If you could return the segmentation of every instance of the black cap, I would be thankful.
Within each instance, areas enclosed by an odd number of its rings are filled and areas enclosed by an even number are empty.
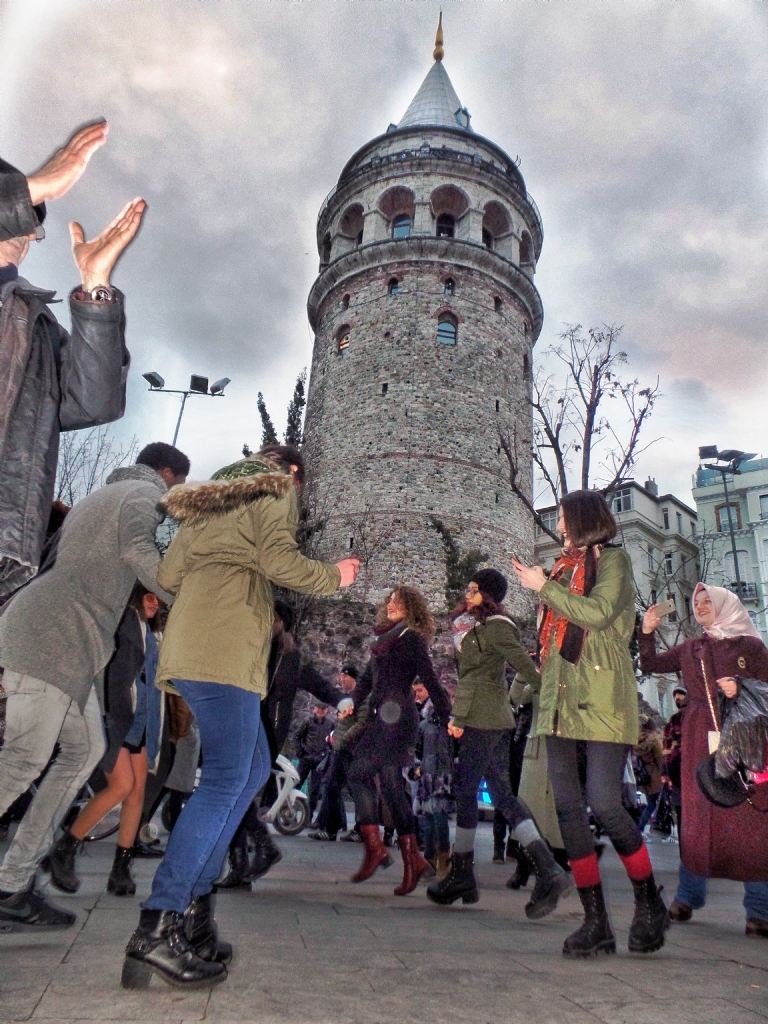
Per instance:
[[[480,591],[491,597],[495,602],[500,604],[503,600],[507,592],[508,587],[506,578],[501,573],[496,570],[491,568],[486,568],[479,571],[473,575],[470,581],[476,583]]]
[[[358,669],[354,664],[350,663],[345,663],[341,668],[341,673],[349,676],[357,680],[359,677]]]
[[[688,695],[686,687],[680,684],[678,684],[673,688],[672,692],[673,698],[676,693],[681,693],[686,696]]]

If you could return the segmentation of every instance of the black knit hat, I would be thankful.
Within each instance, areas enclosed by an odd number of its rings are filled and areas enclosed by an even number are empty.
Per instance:
[[[347,675],[356,680],[359,678],[358,668],[352,663],[345,663],[341,669],[341,673]]]
[[[508,587],[506,578],[501,573],[494,569],[486,568],[479,571],[473,575],[470,581],[476,583],[480,591],[492,598],[498,605],[502,602],[507,592]]]

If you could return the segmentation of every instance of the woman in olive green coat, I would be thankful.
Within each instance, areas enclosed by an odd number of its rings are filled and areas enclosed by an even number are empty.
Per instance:
[[[448,904],[461,897],[465,903],[477,902],[478,896],[473,867],[473,849],[478,817],[477,793],[480,780],[485,777],[496,809],[503,814],[532,864],[537,880],[525,914],[531,919],[540,919],[555,909],[559,899],[572,887],[568,876],[556,863],[527,806],[512,793],[509,771],[509,749],[514,719],[509,702],[505,668],[510,663],[524,679],[538,686],[539,676],[534,664],[520,643],[517,629],[501,604],[508,588],[505,577],[494,569],[484,569],[475,574],[466,589],[464,613],[453,622],[459,677],[448,733],[459,740],[458,764],[453,785],[457,807],[456,832],[450,874],[428,887],[428,895],[435,903]]]
[[[651,952],[661,948],[670,919],[655,883],[648,854],[636,824],[622,803],[622,782],[627,755],[638,736],[637,689],[629,645],[635,627],[635,590],[630,559],[621,548],[608,546],[618,529],[603,495],[595,491],[576,491],[562,497],[558,527],[564,541],[563,553],[548,578],[541,567],[527,567],[516,561],[513,565],[522,585],[540,594],[539,639],[542,678],[536,735],[546,737],[548,761],[560,829],[585,912],[585,923],[564,942],[563,954],[578,957],[615,952],[615,940],[605,908],[598,863],[588,817],[588,807],[612,841],[630,877],[635,895],[635,914],[630,928],[629,949],[634,952]]]

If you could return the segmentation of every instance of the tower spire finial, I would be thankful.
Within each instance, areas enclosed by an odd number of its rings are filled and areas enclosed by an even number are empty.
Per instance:
[[[435,41],[435,47],[433,53],[433,57],[436,62],[442,61],[444,56],[443,38],[442,19],[442,11],[440,11],[439,20]]]

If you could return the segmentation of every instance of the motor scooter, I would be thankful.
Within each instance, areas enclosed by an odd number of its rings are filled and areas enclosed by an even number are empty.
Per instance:
[[[307,796],[299,789],[300,776],[292,762],[282,755],[278,755],[272,771],[277,785],[277,797],[271,806],[258,808],[258,817],[263,824],[273,824],[277,831],[286,836],[298,835],[309,822],[309,808]]]

